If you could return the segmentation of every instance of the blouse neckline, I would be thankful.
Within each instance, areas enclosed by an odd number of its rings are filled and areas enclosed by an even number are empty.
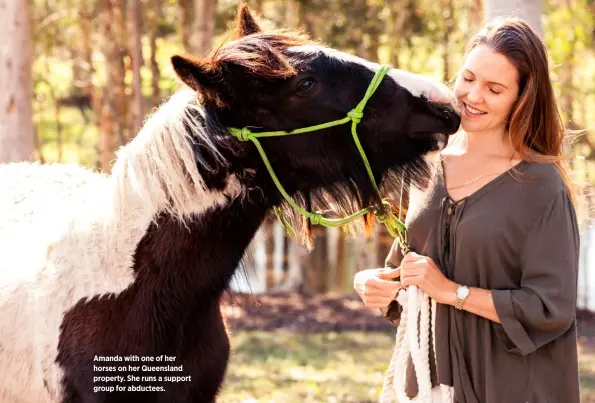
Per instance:
[[[523,159],[512,167],[497,176],[472,193],[457,200],[451,197],[446,186],[446,181],[444,171],[444,162],[441,154],[439,157],[439,165],[438,180],[440,187],[445,194],[450,204],[459,204],[465,202],[471,201],[486,193],[493,187],[511,174],[514,170],[520,168],[528,162]]]

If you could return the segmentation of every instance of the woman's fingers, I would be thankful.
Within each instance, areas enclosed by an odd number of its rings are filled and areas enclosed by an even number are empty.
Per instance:
[[[401,268],[400,272],[401,280],[406,277],[418,274],[422,269],[423,271],[423,267],[426,263],[425,260],[421,259],[419,260],[413,261],[405,263],[402,264],[400,268]]]
[[[387,307],[396,296],[401,286],[400,282],[391,280],[392,276],[399,273],[397,269],[385,269],[369,269],[357,273],[354,279],[354,288],[366,306],[372,309]],[[380,273],[388,274],[389,279],[380,278]]]
[[[406,277],[401,280],[401,286],[404,288],[409,286],[410,285],[414,285],[419,286],[422,277],[418,275],[411,275]]]
[[[398,278],[400,275],[400,269],[399,267],[397,268],[388,268],[384,271],[380,271],[379,274],[379,278],[387,280]]]
[[[374,297],[382,297],[394,295],[401,287],[401,282],[392,282],[386,286],[376,286],[372,285],[366,286],[363,292],[367,298]]]

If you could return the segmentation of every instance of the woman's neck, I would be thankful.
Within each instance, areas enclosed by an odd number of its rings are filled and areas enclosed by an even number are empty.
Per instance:
[[[516,154],[508,136],[508,132],[502,129],[491,130],[472,132],[467,132],[463,130],[456,134],[448,148],[446,154],[456,156],[462,156],[473,159],[500,159],[504,158],[508,160]]]

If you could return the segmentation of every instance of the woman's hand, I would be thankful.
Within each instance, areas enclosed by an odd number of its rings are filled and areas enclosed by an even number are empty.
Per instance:
[[[395,270],[384,268],[377,268],[373,269],[369,269],[358,272],[354,277],[354,288],[366,306],[371,309],[378,309],[387,307],[396,296],[401,286],[400,282],[390,280],[394,275]]]
[[[456,290],[458,286],[456,283],[446,278],[435,263],[432,258],[420,255],[414,252],[409,252],[403,258],[400,266],[397,270],[396,276],[400,276],[401,286],[406,287],[410,285],[415,285],[426,293],[438,303],[455,305],[456,299]]]

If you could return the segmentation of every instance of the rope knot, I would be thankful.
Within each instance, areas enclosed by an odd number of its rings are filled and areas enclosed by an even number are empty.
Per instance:
[[[387,220],[388,214],[391,210],[391,206],[389,202],[385,200],[383,200],[381,204],[378,205],[373,208],[373,212],[379,222],[383,223]]]
[[[321,214],[317,213],[312,213],[310,220],[312,224],[313,225],[319,225],[322,219],[323,218]]]
[[[252,133],[249,128],[245,127],[241,129],[238,134],[238,139],[243,142],[248,141],[249,141],[250,138],[249,137]]]
[[[347,113],[347,117],[348,115],[352,120],[355,123],[359,123],[363,117],[363,112],[353,109]]]

